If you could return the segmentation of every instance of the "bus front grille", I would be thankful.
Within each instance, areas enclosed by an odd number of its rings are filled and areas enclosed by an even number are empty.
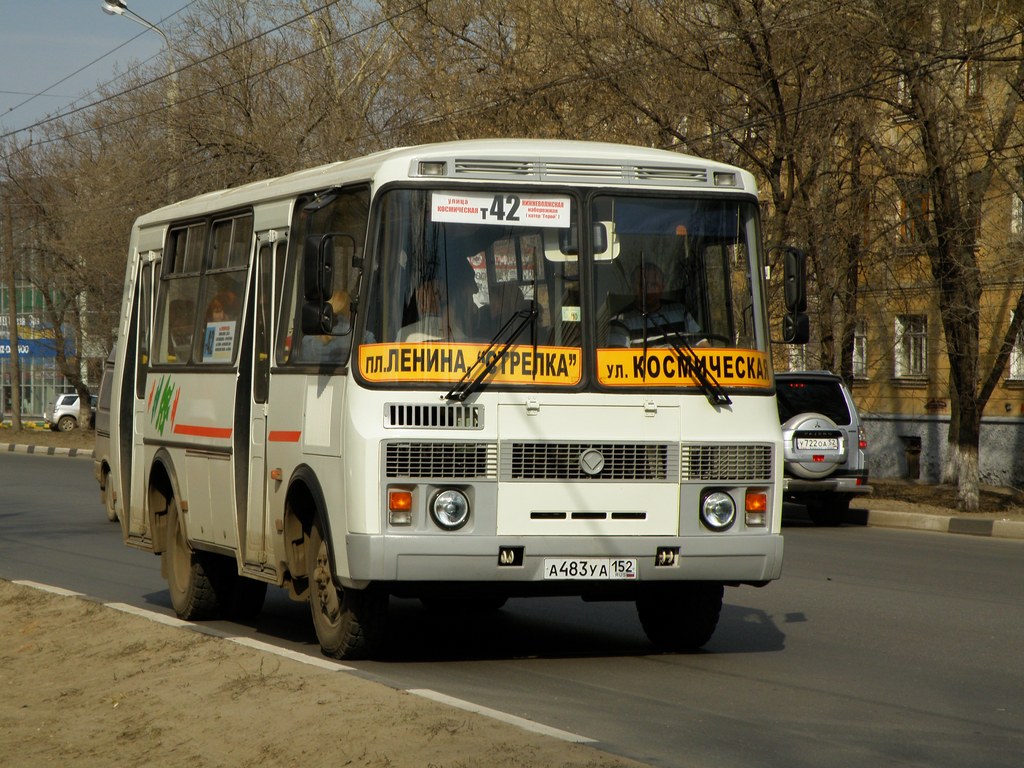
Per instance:
[[[512,442],[502,444],[500,470],[500,479],[508,481],[625,481],[678,482],[678,446],[674,444],[646,443]]]
[[[681,450],[680,475],[682,480],[709,481],[770,482],[773,474],[773,449],[771,445],[747,445],[713,444],[711,445],[682,445]]]
[[[385,477],[390,478],[484,479],[496,479],[497,451],[494,443],[480,442],[399,442],[385,443]]]

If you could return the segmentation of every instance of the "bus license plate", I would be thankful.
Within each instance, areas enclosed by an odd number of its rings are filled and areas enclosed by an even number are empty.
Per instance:
[[[838,438],[797,438],[796,443],[797,450],[828,450],[839,451],[839,442]]]
[[[544,578],[555,580],[600,580],[607,579],[614,580],[625,579],[629,580],[637,578],[637,562],[635,558],[546,558],[544,562]]]

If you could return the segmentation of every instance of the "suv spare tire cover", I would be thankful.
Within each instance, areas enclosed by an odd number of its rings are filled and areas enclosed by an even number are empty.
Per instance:
[[[784,455],[786,469],[796,476],[807,479],[820,479],[829,476],[847,460],[847,450],[845,432],[830,419],[822,414],[809,412],[796,415],[782,425],[784,440]],[[840,450],[833,454],[825,453],[823,461],[810,461],[810,451],[801,452],[801,461],[797,461],[794,438],[796,431],[832,431],[840,435]]]

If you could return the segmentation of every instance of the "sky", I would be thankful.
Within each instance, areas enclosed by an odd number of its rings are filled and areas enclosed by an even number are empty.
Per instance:
[[[85,103],[96,98],[86,96],[101,83],[111,82],[117,72],[162,55],[165,49],[161,35],[124,16],[108,15],[102,11],[102,0],[0,0],[0,133],[5,134],[26,128],[56,112],[68,109],[77,101]],[[126,0],[128,7],[147,20],[157,25],[191,3],[187,0]]]

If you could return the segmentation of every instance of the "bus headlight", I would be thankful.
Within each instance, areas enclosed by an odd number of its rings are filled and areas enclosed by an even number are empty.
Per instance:
[[[736,517],[736,504],[727,492],[715,491],[705,495],[701,503],[700,518],[704,526],[713,531],[724,531],[731,527]]]
[[[470,511],[470,504],[465,494],[458,490],[449,489],[441,491],[434,496],[431,503],[430,514],[435,523],[444,530],[454,531],[464,526],[469,519]]]

